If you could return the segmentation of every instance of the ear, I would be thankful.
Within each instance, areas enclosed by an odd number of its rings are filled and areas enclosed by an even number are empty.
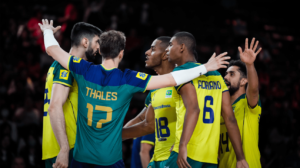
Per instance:
[[[240,84],[241,86],[245,86],[248,82],[247,78],[242,78]]]
[[[86,38],[82,38],[81,42],[82,46],[85,46],[83,47],[88,48],[89,44],[89,40]]]
[[[164,51],[161,56],[161,57],[163,61],[168,60],[168,58],[166,54],[168,52]]]
[[[122,60],[124,54],[124,50],[121,50],[118,56],[120,61],[121,60]]]
[[[183,53],[183,51],[184,51],[186,47],[185,44],[181,44],[180,48],[180,52]]]

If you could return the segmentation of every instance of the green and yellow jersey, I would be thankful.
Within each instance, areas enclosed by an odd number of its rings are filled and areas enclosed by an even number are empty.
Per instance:
[[[176,90],[172,87],[166,87],[168,88],[163,88],[151,91],[148,95],[146,99],[146,106],[151,103],[154,110],[155,116],[155,141],[154,154],[150,162],[155,161],[163,161],[168,159],[170,155],[170,149],[174,143],[175,141],[176,119],[175,103],[173,99],[173,95],[175,94]]]
[[[248,104],[246,94],[242,94],[238,99],[236,99],[232,106],[237,122],[241,135],[242,145],[246,161],[248,162],[250,168],[252,167],[259,168],[261,167],[260,160],[260,154],[258,146],[259,136],[259,124],[261,112],[261,104],[260,99],[256,106],[252,109]],[[235,168],[237,163],[235,152],[233,148],[232,144],[228,136],[227,128],[226,127],[223,118],[221,118],[220,149],[220,161],[219,168]]]
[[[223,78],[218,71],[213,71],[205,74],[192,80],[191,82],[194,86],[197,94],[197,98],[200,112],[197,124],[195,128],[192,136],[187,146],[188,157],[193,160],[200,162],[210,163],[217,164],[218,152],[219,145],[220,123],[221,110],[222,98],[222,93],[228,90]],[[182,133],[186,109],[183,102],[182,98],[180,94],[175,94],[174,97],[176,104],[177,121],[176,126],[176,135],[175,144],[173,150],[178,153],[179,151],[179,145]],[[200,65],[199,63],[189,62],[185,64],[177,67],[173,70],[175,71],[182,70],[192,68]],[[178,92],[184,84],[175,87]]]
[[[42,159],[44,160],[56,157],[60,151],[60,147],[57,141],[52,128],[50,121],[50,117],[48,111],[49,106],[51,99],[52,88],[53,84],[61,84],[70,87],[69,95],[67,100],[63,106],[63,110],[66,124],[66,131],[69,143],[70,149],[74,148],[76,133],[77,110],[78,98],[78,87],[76,82],[73,78],[69,71],[64,68],[55,60],[49,69],[47,74],[45,90],[44,99],[44,106],[43,127],[42,150]]]

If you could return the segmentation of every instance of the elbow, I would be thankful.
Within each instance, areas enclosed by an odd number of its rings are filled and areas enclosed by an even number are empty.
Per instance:
[[[57,103],[51,103],[49,106],[48,110],[49,114],[51,114],[56,111],[56,110],[58,107],[59,106],[55,105]]]

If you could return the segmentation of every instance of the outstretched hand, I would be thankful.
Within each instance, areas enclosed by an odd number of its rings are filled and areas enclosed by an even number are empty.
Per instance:
[[[249,168],[249,166],[245,159],[239,161],[237,161],[236,168]]]
[[[61,26],[58,26],[54,28],[53,25],[53,20],[50,21],[50,25],[47,19],[42,19],[42,24],[38,23],[38,25],[39,25],[42,32],[44,32],[44,30],[49,29],[53,31],[53,33],[56,33],[59,29],[60,31]]]
[[[227,68],[226,63],[228,66],[229,62],[227,60],[231,59],[230,58],[230,56],[226,56],[227,54],[227,52],[223,52],[225,53],[219,54],[217,57],[215,52],[212,56],[205,65],[205,66],[208,72],[209,71],[213,71],[217,70],[221,68]]]
[[[243,52],[241,47],[238,47],[238,49],[240,53],[240,57],[241,61],[245,63],[246,65],[250,65],[253,64],[256,58],[256,57],[258,54],[262,49],[261,46],[256,52],[257,47],[259,43],[259,41],[256,41],[255,45],[254,46],[255,38],[252,39],[250,46],[250,48],[248,48],[248,38],[246,38],[245,43],[245,49]]]

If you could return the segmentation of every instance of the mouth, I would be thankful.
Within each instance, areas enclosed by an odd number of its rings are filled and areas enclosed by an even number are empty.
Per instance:
[[[146,62],[150,59],[149,58],[147,55],[146,58],[145,62]]]

